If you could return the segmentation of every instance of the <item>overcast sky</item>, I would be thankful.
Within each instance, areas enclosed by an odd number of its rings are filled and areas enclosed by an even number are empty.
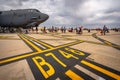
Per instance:
[[[49,26],[53,25],[56,26],[73,26],[77,27],[81,25],[85,26],[86,27],[93,27],[91,28],[98,27],[102,27],[105,23],[107,26],[114,27],[120,27],[120,0],[0,0],[0,8],[1,12],[3,10],[17,9],[21,9],[34,8],[40,10],[40,11],[49,15],[49,19],[45,22],[40,25]]]

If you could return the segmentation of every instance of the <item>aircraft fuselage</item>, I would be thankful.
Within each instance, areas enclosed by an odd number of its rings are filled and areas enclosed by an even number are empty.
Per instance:
[[[4,11],[0,11],[0,26],[3,27],[22,27],[23,28],[36,27],[41,23],[47,20],[49,17],[47,14],[42,13],[36,9],[20,9],[16,10]]]

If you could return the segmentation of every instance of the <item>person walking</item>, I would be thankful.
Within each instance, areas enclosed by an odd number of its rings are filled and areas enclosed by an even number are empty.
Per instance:
[[[106,31],[108,31],[108,27],[107,29],[106,25],[104,25],[103,30],[103,34],[106,35]]]

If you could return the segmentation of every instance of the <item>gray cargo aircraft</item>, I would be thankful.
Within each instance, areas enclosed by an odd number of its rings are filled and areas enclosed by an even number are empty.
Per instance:
[[[36,31],[38,26],[38,25],[43,22],[47,20],[49,17],[48,15],[40,12],[39,10],[35,9],[17,9],[19,10],[14,10],[4,11],[0,11],[0,31],[2,32],[6,32],[7,31],[12,32],[14,28],[21,28],[19,27],[27,29],[30,28],[36,27]]]

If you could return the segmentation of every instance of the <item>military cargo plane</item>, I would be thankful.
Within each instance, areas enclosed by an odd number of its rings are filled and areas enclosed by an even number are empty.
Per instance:
[[[14,10],[4,11],[0,11],[0,31],[2,32],[6,32],[7,31],[12,32],[13,30],[13,28],[25,28],[26,29],[36,27],[37,28],[39,24],[47,20],[49,17],[48,15],[40,12],[39,10],[35,9],[17,9],[19,10]]]

